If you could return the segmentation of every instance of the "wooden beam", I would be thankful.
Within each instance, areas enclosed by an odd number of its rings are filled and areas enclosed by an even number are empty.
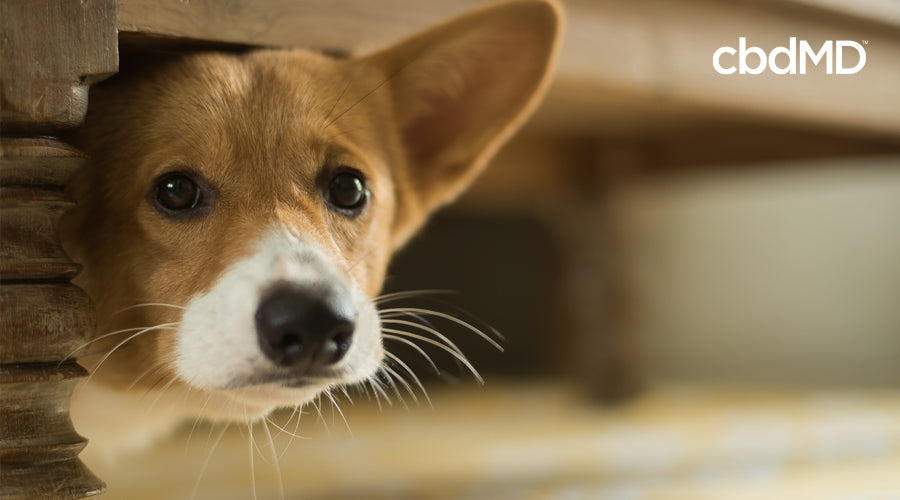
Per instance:
[[[654,0],[623,2],[604,0],[572,4],[568,38],[560,64],[558,83],[552,98],[562,101],[574,95],[577,105],[588,115],[602,120],[603,103],[610,100],[631,102],[643,107],[657,107],[666,112],[688,109],[694,116],[699,112],[775,122],[794,123],[900,137],[900,64],[900,29],[889,29],[882,24],[868,23],[796,5],[731,1],[693,0],[681,2]],[[865,69],[854,75],[828,75],[819,67],[805,75],[775,75],[767,71],[759,75],[720,75],[713,70],[712,55],[720,46],[737,46],[740,35],[766,51],[788,44],[790,36],[809,41],[816,49],[826,40],[853,40],[865,45],[868,57]]]
[[[854,16],[842,9],[828,8],[828,0],[804,0],[760,3],[735,0],[687,0],[676,2],[661,0],[567,0],[568,29],[559,66],[557,82],[541,115],[549,125],[580,124],[589,131],[594,125],[610,126],[610,111],[640,125],[654,125],[662,117],[676,130],[681,119],[713,114],[806,125],[900,139],[900,55],[900,26],[857,15],[871,4],[876,14],[879,0],[856,3]],[[266,0],[222,3],[211,0],[120,0],[119,28],[125,39],[136,36],[160,36],[246,44],[287,45],[366,52],[489,1],[482,0],[415,2],[408,0],[305,0]],[[712,68],[712,55],[719,46],[735,46],[740,35],[767,51],[786,44],[791,36],[807,40],[816,47],[826,40],[853,40],[865,44],[868,58],[865,68],[856,75],[826,75],[818,69],[806,75],[719,75]]]
[[[821,9],[830,13],[855,17],[868,22],[880,23],[900,28],[900,4],[895,0],[858,0],[850,2],[843,0],[766,0],[771,2],[796,3],[803,7],[809,7]]]

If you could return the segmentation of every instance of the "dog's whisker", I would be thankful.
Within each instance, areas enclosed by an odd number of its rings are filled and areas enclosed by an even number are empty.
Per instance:
[[[337,105],[341,100],[349,88],[355,80],[355,74],[354,77],[348,78],[347,83],[333,103],[331,107],[325,116],[320,126],[323,130],[327,127],[326,123],[328,123],[329,119],[332,115]]]
[[[166,307],[173,308],[181,310],[185,310],[187,307],[179,305],[165,303],[152,302],[148,303],[143,303],[130,306],[121,309],[112,314],[117,315],[130,310],[138,308],[147,307]]]
[[[382,375],[386,383],[389,385],[397,399],[406,410],[409,410],[409,407],[391,373],[397,374],[383,363],[378,370]]]
[[[163,370],[159,370],[159,372],[155,376],[155,380],[144,388],[142,393],[140,397],[142,401],[149,397],[150,394],[160,386],[169,377],[169,373]]]
[[[146,387],[142,397],[148,397],[152,393],[157,390],[160,385],[161,384],[170,377],[170,373],[162,372],[153,383]],[[166,387],[168,387],[168,384],[175,380],[174,378],[167,383]]]
[[[167,329],[172,329],[178,325],[178,323],[165,323],[150,327],[135,327],[123,329],[107,333],[94,338],[91,340],[82,344],[67,354],[57,366],[58,367],[64,362],[68,360],[81,350],[99,341],[112,336],[142,330]]]
[[[276,422],[270,419],[269,422],[279,430],[279,434],[286,434],[290,437],[278,456],[278,459],[281,460],[289,449],[295,438],[299,437],[302,439],[309,439],[298,435],[297,430],[299,426],[300,418],[297,407],[295,407],[288,419],[283,426],[278,425]],[[293,432],[288,431],[287,427],[291,422],[296,414],[298,418],[298,421]]]
[[[463,320],[467,320],[471,323],[477,324],[480,326],[474,328],[477,330],[486,330],[496,339],[500,341],[506,341],[505,337],[497,330],[474,316],[464,309],[450,302],[434,296],[439,294],[424,295],[423,300],[436,303],[444,307],[452,309],[454,314],[454,318]],[[416,309],[421,313],[427,314],[429,313],[446,314],[434,309]],[[421,321],[428,323],[421,315],[409,314]],[[411,310],[416,308],[401,308],[399,309]],[[471,324],[468,326],[474,326]]]
[[[382,396],[388,406],[392,406],[393,404],[384,389],[381,383],[377,378],[377,374],[372,376],[368,381],[372,388],[375,395],[376,400],[378,404],[379,410],[383,411],[381,400]]]
[[[254,448],[260,460],[265,464],[270,466],[275,465],[270,462],[268,454],[264,450],[265,443],[260,440],[254,438]],[[264,419],[253,419],[250,423],[251,432],[258,433],[258,429],[261,425],[265,431],[266,426]]]
[[[331,412],[331,425],[334,426],[336,417],[335,414],[335,408],[332,399]],[[330,389],[326,388],[322,390],[320,394],[321,396],[330,397]]]
[[[307,440],[312,438],[299,435],[286,429],[285,427],[281,426],[267,417],[265,418],[268,422],[282,433],[287,435],[293,438],[297,438]],[[288,422],[293,419],[293,414]]]
[[[418,398],[410,383],[397,371],[392,368],[385,363],[382,367],[395,381],[400,383],[416,404],[420,403],[419,402]],[[388,356],[389,360],[394,360],[392,361],[397,362],[397,358],[394,356]]]
[[[390,329],[383,329],[383,331],[412,338],[435,346],[443,350],[451,355],[463,364],[472,374],[479,384],[484,384],[484,380],[475,368],[461,352],[434,340],[424,336],[400,330]]]
[[[437,327],[433,323],[423,316],[414,313],[406,312],[396,312],[385,314],[381,314],[379,311],[379,320],[383,323],[400,318],[411,318],[417,321],[419,325],[425,326],[437,330]]]
[[[376,403],[379,409],[379,411],[383,411],[383,407],[382,405],[381,398],[374,386],[374,382],[371,380],[366,380],[364,386],[366,390],[367,395],[370,394]],[[371,393],[369,392],[371,387]]]
[[[383,311],[387,313],[392,312],[410,312],[427,316],[432,316],[444,319],[455,323],[465,328],[481,337],[499,351],[503,352],[503,347],[489,335],[484,332],[470,323],[449,314],[431,310],[419,308],[396,308]],[[502,340],[502,335],[492,328],[490,332],[497,336]]]
[[[196,498],[199,488],[202,479],[214,453],[227,431],[231,422],[227,422],[217,436],[205,458],[198,473],[190,498],[192,500]]]
[[[317,395],[315,400],[310,402],[315,410],[317,415],[317,421],[322,423],[326,431],[326,433],[330,435],[330,429],[327,423],[321,410],[321,393]]]
[[[177,377],[172,377],[159,391],[159,393],[146,410],[145,415],[149,415],[155,406],[161,399],[165,394],[177,380]]]
[[[452,349],[461,355],[464,355],[461,349],[447,337],[439,332],[435,329],[413,322],[402,320],[383,320],[381,324],[398,325],[407,326],[415,328],[420,331],[423,331],[434,336],[435,339],[441,341],[443,344]],[[386,331],[389,329],[382,328]]]
[[[136,377],[131,383],[125,390],[127,392],[133,390],[140,381],[145,377],[152,373],[156,373],[161,371],[166,368],[166,363],[156,363]]]
[[[430,365],[435,372],[436,375],[440,375],[441,371],[431,357],[419,346],[413,342],[405,338],[396,335],[384,334],[381,336],[386,340],[391,340],[403,343],[409,346],[418,352]]]
[[[398,69],[379,83],[372,89],[331,120],[323,127],[323,131],[329,127],[358,105],[363,102],[386,84],[392,80],[404,69],[416,59],[413,59]]]
[[[373,401],[373,396],[369,386],[368,380],[355,384],[353,387],[356,391],[361,393],[365,395],[366,399],[369,401]]]
[[[84,383],[86,384],[90,382],[93,376],[113,353],[129,342],[142,335],[156,330],[171,329],[173,324],[163,324],[152,327],[145,328],[130,336],[118,344],[108,352],[106,354],[93,368]]]
[[[336,389],[340,390],[350,404],[351,406],[355,406],[355,403],[348,390],[346,386],[342,385],[338,385]]]
[[[293,434],[296,435],[299,433],[299,428],[301,420],[303,413],[302,409],[302,405],[298,405],[298,406],[294,408],[294,412],[297,416],[297,422],[294,427]],[[289,442],[289,444],[293,441],[293,436]]]
[[[385,352],[386,356],[405,370],[409,375],[414,383],[415,383],[422,393],[429,405],[433,408],[433,405],[427,392],[427,391],[419,378],[410,367],[397,356],[389,352]],[[408,389],[414,400],[418,403],[418,400],[414,392],[410,387],[409,383],[405,379],[395,372],[394,372],[400,379]]]
[[[408,298],[442,294],[450,294],[457,293],[451,290],[435,289],[424,289],[422,290],[413,290],[388,293],[380,295],[374,298],[373,301],[376,305]]]
[[[323,392],[330,401],[332,405],[333,409],[337,410],[338,413],[345,424],[346,427],[351,435],[353,434],[352,430],[343,412],[338,403],[334,397],[330,389],[327,389]]]
[[[271,450],[273,460],[274,460],[273,466],[275,470],[278,485],[279,499],[284,500],[285,496],[284,484],[280,466],[279,457],[277,453],[273,437],[268,425],[269,421],[267,418],[263,418],[262,421],[263,427],[268,438]]]
[[[208,395],[193,421],[185,446],[185,455],[187,454],[193,435],[202,418],[204,411],[208,405],[213,396],[213,392]],[[207,445],[209,441],[209,435],[207,439]]]
[[[255,469],[254,451],[255,445],[253,436],[252,423],[249,419],[246,419],[246,409],[245,412],[245,418],[247,421],[249,448],[250,479],[251,487],[251,497],[253,500],[257,500]]]
[[[154,375],[157,375],[161,377],[164,376],[163,373],[167,364],[159,362],[154,364],[149,368],[143,372],[132,381],[126,389],[126,391],[130,391],[136,388],[139,383],[146,377]]]
[[[180,387],[182,388],[181,395],[181,404],[186,405],[188,400],[192,398],[192,392],[194,389],[191,385],[184,384]]]

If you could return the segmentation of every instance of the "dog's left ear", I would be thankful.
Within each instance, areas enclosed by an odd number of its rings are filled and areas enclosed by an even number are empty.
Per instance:
[[[559,6],[550,0],[522,0],[497,5],[473,12],[429,30],[370,57],[372,61],[381,66],[387,75],[407,159],[406,172],[399,172],[397,181],[407,185],[398,188],[401,218],[395,223],[395,246],[400,246],[432,210],[456,197],[474,179],[490,158],[535,109],[548,85],[557,54],[562,26],[562,14]]]

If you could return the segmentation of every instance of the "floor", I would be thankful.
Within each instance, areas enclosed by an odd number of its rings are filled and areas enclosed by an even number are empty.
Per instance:
[[[327,402],[320,413],[307,408],[301,421],[287,413],[276,416],[268,427],[256,425],[251,443],[247,427],[187,426],[151,453],[124,458],[109,469],[96,471],[110,484],[106,499],[433,499],[755,499],[856,499],[900,500],[900,390],[774,390],[716,387],[662,387],[618,408],[602,408],[582,400],[564,384],[550,383],[491,383],[485,387],[444,388],[431,391],[431,406],[419,395],[420,403],[379,405],[361,395],[354,406],[342,402],[343,417]]]

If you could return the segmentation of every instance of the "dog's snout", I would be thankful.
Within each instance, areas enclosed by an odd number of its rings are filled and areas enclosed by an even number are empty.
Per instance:
[[[261,302],[255,316],[258,338],[261,349],[266,356],[279,366],[295,368],[305,371],[337,364],[349,349],[355,328],[357,312],[348,294],[332,290],[326,293],[313,289],[285,287],[271,292]]]

